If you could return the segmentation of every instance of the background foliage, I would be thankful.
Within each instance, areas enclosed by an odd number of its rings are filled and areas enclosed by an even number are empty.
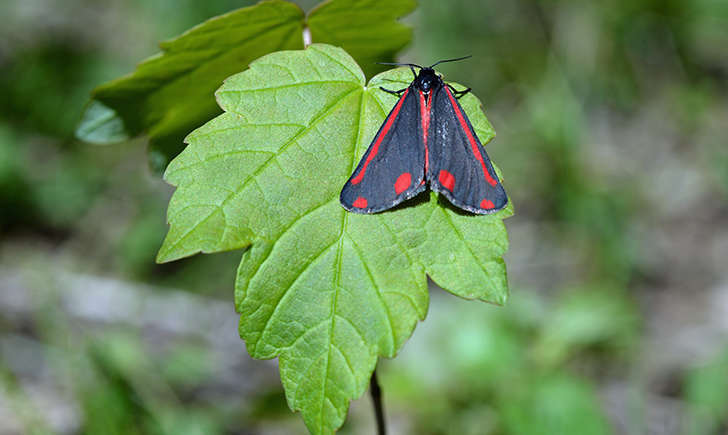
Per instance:
[[[718,434],[725,431],[728,279],[724,265],[728,252],[728,154],[725,144],[728,63],[722,51],[728,42],[728,10],[722,1],[511,2],[427,1],[406,20],[414,29],[413,45],[399,58],[422,63],[473,53],[471,61],[441,67],[447,78],[470,85],[485,104],[499,136],[487,149],[504,172],[519,213],[507,221],[512,243],[507,257],[512,298],[504,308],[458,300],[431,286],[431,311],[398,357],[381,365],[388,416],[394,433],[655,433]],[[0,10],[9,20],[0,30],[0,283],[0,428],[7,433],[34,431],[106,433],[110,426],[122,433],[304,433],[303,423],[286,409],[275,362],[250,361],[236,333],[236,317],[229,302],[239,253],[202,256],[166,265],[154,265],[154,256],[165,232],[164,207],[172,190],[147,171],[143,140],[114,147],[89,147],[73,140],[73,130],[93,86],[131,71],[136,61],[154,53],[156,41],[171,38],[203,20],[250,3],[234,1],[111,1],[68,0],[61,9],[51,1],[2,2]],[[372,433],[372,416],[367,399],[355,403],[342,433]]]
[[[265,0],[257,4],[214,17],[176,37],[160,44],[162,52],[143,61],[133,73],[96,87],[77,131],[77,137],[88,142],[101,144],[114,143],[144,133],[148,135],[151,168],[161,173],[167,165],[184,147],[183,140],[188,133],[221,112],[213,95],[224,79],[245,69],[251,61],[271,52],[304,48],[303,30],[307,29],[311,42],[334,44],[343,48],[362,64],[364,71],[370,76],[387,68],[375,62],[393,62],[395,54],[411,40],[411,29],[395,20],[413,11],[415,0],[384,1],[380,0],[339,0],[323,2],[307,13],[294,3],[284,0]]]

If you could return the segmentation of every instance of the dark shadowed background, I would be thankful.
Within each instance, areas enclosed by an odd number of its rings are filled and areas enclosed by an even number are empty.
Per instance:
[[[439,59],[472,54],[471,60],[440,66],[446,78],[472,87],[499,135],[486,149],[501,169],[517,214],[506,221],[512,243],[507,258],[512,298],[504,308],[461,300],[434,287],[428,316],[396,359],[381,361],[379,370],[392,434],[725,434],[728,430],[728,38],[728,1],[718,0],[509,1],[424,0],[406,22],[414,27],[414,41],[400,60],[428,65]],[[158,266],[153,261],[166,230],[165,208],[172,189],[148,170],[144,139],[102,148],[78,142],[72,134],[92,87],[131,71],[138,61],[157,52],[156,44],[205,19],[253,2],[226,0],[6,0],[0,3],[4,24],[0,28],[0,433],[304,434],[303,422],[286,408],[275,361],[251,361],[238,337],[231,296],[239,252],[198,257]],[[342,434],[371,434],[374,430],[369,398],[354,402]]]

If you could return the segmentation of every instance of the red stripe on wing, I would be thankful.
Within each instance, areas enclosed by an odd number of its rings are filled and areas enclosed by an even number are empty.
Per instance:
[[[378,154],[379,146],[383,139],[387,134],[398,115],[402,105],[409,91],[409,88],[407,88],[390,115],[372,146],[371,151],[357,176],[351,179],[351,184],[357,184],[363,180],[369,162]]]
[[[487,169],[474,137],[454,97],[446,85],[444,88],[446,91],[461,127],[465,132],[475,157],[481,164],[486,181],[493,186],[496,186],[498,182],[490,175]]]

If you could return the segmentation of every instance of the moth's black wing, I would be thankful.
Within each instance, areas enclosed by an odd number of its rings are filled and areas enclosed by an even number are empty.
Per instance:
[[[389,209],[424,190],[425,149],[423,142],[423,134],[420,119],[420,102],[414,89],[409,87],[403,94],[384,122],[350,178],[343,187],[340,196],[340,202],[346,210],[358,213],[374,213]]]
[[[490,214],[502,209],[507,205],[508,198],[482,145],[477,137],[467,116],[447,85],[434,87],[428,145],[429,149],[429,167],[427,177],[430,183],[431,189],[443,195],[454,205],[464,210],[478,214]]]

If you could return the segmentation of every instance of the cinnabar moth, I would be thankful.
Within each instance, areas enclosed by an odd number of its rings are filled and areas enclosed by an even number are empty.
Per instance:
[[[456,207],[477,214],[491,214],[507,206],[508,198],[485,151],[458,100],[471,90],[457,91],[437,74],[433,67],[440,63],[466,59],[459,58],[437,62],[428,68],[413,64],[390,64],[409,66],[415,77],[407,88],[397,91],[379,88],[400,97],[381,127],[353,173],[341,191],[340,202],[346,210],[358,213],[375,213],[389,209],[425,190],[428,184],[431,189],[443,195]],[[421,69],[418,74],[414,67]]]

